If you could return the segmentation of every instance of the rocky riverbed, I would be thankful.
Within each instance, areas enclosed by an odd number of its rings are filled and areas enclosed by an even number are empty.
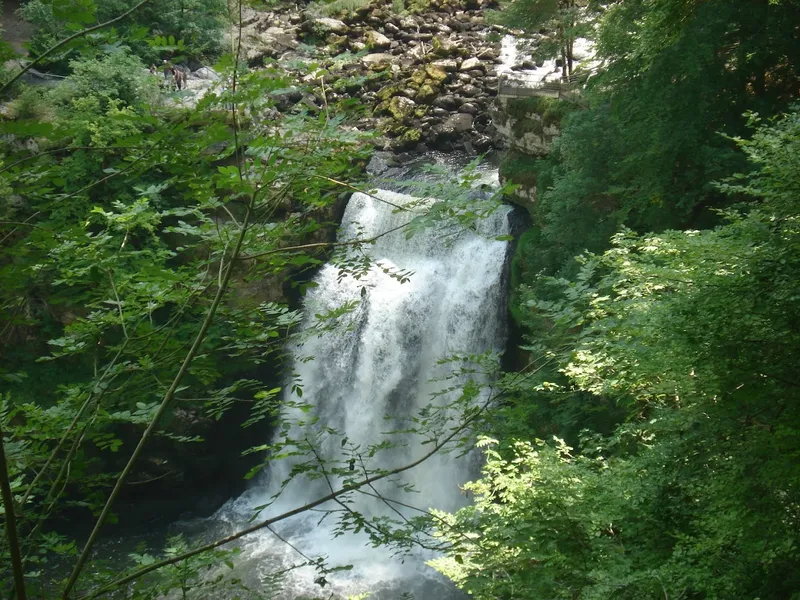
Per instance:
[[[353,98],[361,101],[369,109],[358,125],[382,133],[378,146],[386,150],[423,152],[429,150],[482,152],[504,144],[491,121],[490,108],[497,91],[502,28],[486,23],[483,13],[493,0],[481,0],[465,4],[453,4],[444,0],[433,3],[418,14],[393,12],[391,5],[378,2],[332,17],[316,15],[313,10],[287,9],[265,12],[248,9],[242,24],[243,55],[253,68],[275,60],[283,69],[292,70],[291,65],[316,60],[328,73],[313,91],[284,95],[279,109],[289,110],[299,103],[312,111],[323,110],[326,103]]]

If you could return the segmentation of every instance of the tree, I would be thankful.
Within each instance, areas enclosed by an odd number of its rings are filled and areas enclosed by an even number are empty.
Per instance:
[[[244,294],[251,279],[282,285],[300,271],[318,265],[332,248],[347,246],[353,252],[337,256],[343,276],[358,276],[371,264],[365,249],[376,240],[359,238],[338,244],[320,232],[331,230],[336,206],[353,185],[369,151],[368,137],[349,126],[347,114],[332,102],[320,116],[301,109],[282,114],[274,111],[276,96],[296,82],[285,71],[271,68],[249,73],[234,54],[220,61],[221,83],[189,110],[152,101],[153,82],[141,64],[120,42],[104,53],[80,41],[101,26],[93,26],[60,43],[86,55],[71,63],[71,73],[61,88],[43,97],[50,109],[45,115],[20,112],[0,124],[4,137],[0,182],[4,203],[0,262],[4,393],[0,410],[6,464],[0,475],[14,499],[3,498],[9,522],[0,548],[3,595],[12,594],[12,575],[20,576],[18,553],[25,585],[14,588],[17,598],[54,589],[65,598],[108,593],[162,568],[164,576],[134,590],[135,598],[148,598],[197,585],[208,569],[231,556],[212,552],[250,532],[334,499],[346,508],[354,492],[408,470],[434,454],[463,443],[492,400],[478,397],[474,381],[456,402],[430,410],[416,427],[431,444],[427,455],[389,472],[364,468],[317,500],[197,548],[175,540],[160,558],[144,551],[126,574],[107,569],[91,554],[100,531],[111,522],[127,481],[147,479],[142,460],[152,443],[200,444],[202,440],[184,427],[181,414],[221,420],[237,403],[249,405],[243,427],[275,418],[280,390],[254,377],[254,370],[268,360],[278,369],[283,345],[300,319],[297,311]],[[464,196],[468,182],[433,189],[442,200],[414,213],[407,234],[442,221],[466,228],[499,205],[498,200]],[[90,539],[80,547],[50,527],[70,511],[89,511],[97,517]],[[409,533],[349,510],[343,528],[366,527],[377,539],[409,545],[418,533],[415,523]],[[341,467],[316,454],[313,442],[291,439],[310,459],[296,474],[323,477]],[[67,581],[51,581],[53,559],[73,568]],[[321,321],[334,321],[353,307],[344,306]],[[296,405],[304,407],[301,385],[295,385]],[[472,377],[478,368],[476,357],[468,357]],[[318,70],[308,81],[318,82],[327,74]],[[325,574],[326,564],[316,560],[310,564]]]
[[[495,427],[499,438],[526,409],[537,409],[531,397],[551,398],[553,413],[578,412],[583,429],[572,448],[557,438],[554,443],[508,438],[490,444],[482,478],[467,488],[476,494],[476,506],[442,517],[441,535],[453,546],[435,566],[476,598],[526,598],[537,596],[573,598],[716,597],[793,597],[800,588],[796,501],[800,488],[796,466],[800,417],[793,356],[800,350],[800,294],[794,273],[800,265],[800,231],[797,220],[800,191],[800,117],[796,109],[779,119],[761,124],[750,140],[736,139],[754,169],[718,184],[719,190],[750,201],[725,215],[726,224],[707,231],[675,231],[639,236],[628,231],[615,236],[613,248],[602,255],[585,255],[577,278],[548,280],[562,292],[548,301],[529,291],[526,303],[551,325],[532,346],[535,354],[556,361],[565,380],[543,379],[537,386],[517,389],[518,403]],[[610,399],[624,414],[607,434],[596,404],[586,403],[586,396]]]
[[[103,54],[103,45],[124,42],[146,63],[159,62],[165,53],[184,60],[211,59],[220,56],[222,32],[229,12],[225,0],[149,0],[130,14],[129,18],[118,23],[116,31],[99,30],[91,41],[90,47],[94,49],[94,55]],[[129,11],[142,0],[105,0],[96,4],[67,0],[29,0],[20,9],[22,17],[36,27],[30,43],[31,55],[37,56],[54,45],[71,23],[90,24],[96,22],[105,22]],[[68,62],[78,56],[78,49],[70,48],[47,60],[48,67],[63,74],[68,73]],[[88,51],[85,47],[81,52],[86,56]]]
[[[576,38],[586,36],[591,30],[590,3],[583,0],[515,0],[500,13],[500,20],[509,27],[518,28],[529,34],[545,32],[549,35],[540,41],[536,51],[539,56],[548,58],[559,57],[561,61],[562,76],[565,80],[572,75],[574,63],[574,43]]]

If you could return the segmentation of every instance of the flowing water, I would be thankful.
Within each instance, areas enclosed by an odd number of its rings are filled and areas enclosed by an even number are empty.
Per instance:
[[[383,236],[365,251],[380,265],[371,268],[361,277],[342,276],[338,267],[331,264],[322,267],[304,301],[306,340],[293,348],[295,379],[302,387],[302,399],[288,391],[284,399],[284,436],[313,442],[320,458],[327,463],[328,480],[297,475],[258,519],[276,515],[314,500],[339,487],[352,469],[354,477],[366,470],[393,469],[418,459],[431,448],[421,444],[424,437],[413,433],[385,435],[391,429],[408,428],[412,418],[421,414],[448,415],[442,407],[459,397],[457,392],[439,393],[451,382],[433,381],[451,374],[455,366],[437,362],[450,355],[501,351],[504,341],[505,285],[503,273],[508,243],[494,238],[509,232],[509,208],[502,207],[470,231],[442,225],[422,231],[408,240],[402,229]],[[311,566],[295,570],[288,574],[278,598],[337,598],[367,592],[374,598],[458,598],[460,593],[423,563],[430,551],[415,551],[409,556],[395,558],[387,547],[372,548],[365,533],[333,537],[337,514],[321,520],[323,510],[342,508],[331,503],[276,524],[274,533],[264,529],[245,538],[241,559],[252,585],[279,568],[311,558],[326,557],[329,565],[353,565],[352,570],[326,574],[323,581]],[[438,453],[413,469],[367,490],[415,507],[454,510],[465,503],[458,486],[476,474],[475,457]],[[397,209],[420,201],[397,192],[379,191],[374,197],[356,192],[348,202],[338,240],[375,236],[402,226],[415,213]],[[270,502],[300,458],[272,461],[268,470],[247,492],[221,509],[215,518],[236,529],[246,525],[256,508]],[[417,516],[413,508],[354,493],[352,507],[367,516]],[[350,303],[354,310],[338,318],[335,330],[316,333],[320,316]],[[393,446],[370,453],[369,448],[389,438]],[[414,273],[405,281],[395,274],[407,271]],[[414,492],[403,492],[402,486],[413,486]],[[338,467],[339,475],[329,474]]]
[[[527,59],[532,61],[532,55],[534,47],[529,41],[507,33],[501,40],[500,55],[500,63],[497,67],[497,72],[507,80],[528,87],[538,87],[547,82],[559,82],[562,77],[562,69],[557,64],[555,58],[539,61],[537,66],[529,68],[521,68],[521,64]],[[573,53],[574,63],[573,67],[575,71],[583,70],[590,72],[594,70],[599,66],[599,62],[594,58],[595,51],[593,42],[585,38],[576,38],[574,42]]]

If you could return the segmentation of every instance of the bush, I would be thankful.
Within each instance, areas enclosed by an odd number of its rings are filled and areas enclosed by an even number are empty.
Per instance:
[[[19,94],[9,105],[8,116],[13,119],[26,120],[51,121],[53,117],[53,105],[48,95],[46,90],[39,87],[23,86],[22,90]]]
[[[70,66],[72,73],[64,83],[52,93],[57,103],[63,105],[88,98],[97,98],[99,109],[105,111],[113,104],[118,102],[125,106],[135,106],[144,101],[154,100],[158,92],[156,83],[150,75],[141,60],[125,49],[97,59],[71,61]]]

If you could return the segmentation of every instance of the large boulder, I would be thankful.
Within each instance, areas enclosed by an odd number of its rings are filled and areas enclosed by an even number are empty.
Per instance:
[[[391,45],[391,40],[386,36],[379,32],[371,30],[366,33],[365,38],[366,46],[371,49],[388,49]]]
[[[203,66],[198,69],[192,74],[199,79],[209,81],[218,81],[220,78],[219,74],[213,69],[207,66]]]
[[[256,26],[252,26],[243,32],[242,38],[245,57],[251,65],[258,64],[266,57],[271,58],[277,58],[286,52],[296,49],[299,44],[293,33],[278,27],[270,27],[263,31],[258,30]]]
[[[471,129],[473,125],[473,118],[471,114],[468,114],[459,112],[449,117],[444,124],[444,128],[451,129],[456,133],[462,133]]]

